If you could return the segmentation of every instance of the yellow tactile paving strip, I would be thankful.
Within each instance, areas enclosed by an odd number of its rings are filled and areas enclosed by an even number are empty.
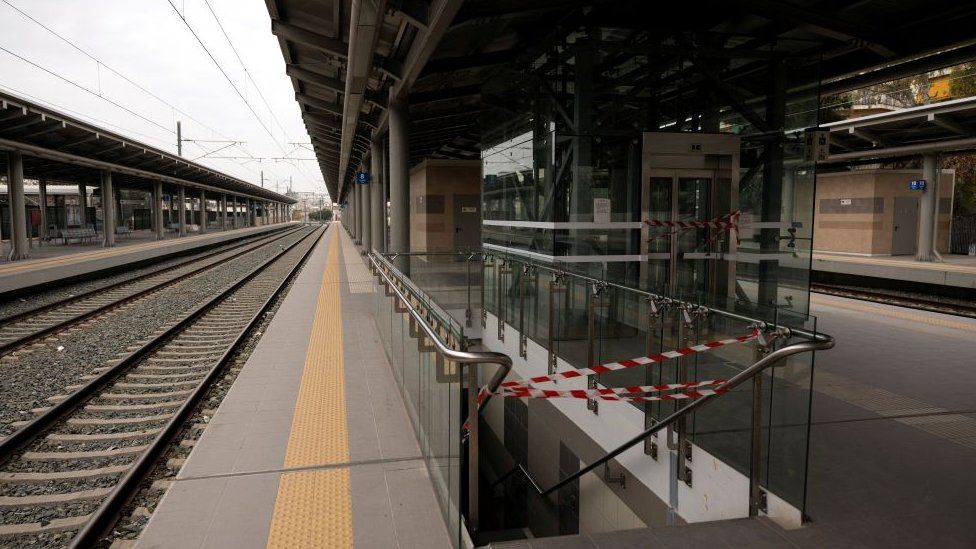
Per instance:
[[[339,288],[338,231],[333,229],[304,368],[286,452],[284,468],[302,467],[349,462],[349,456],[344,386],[341,306]],[[350,485],[348,468],[282,473],[278,490],[267,547],[272,548],[292,548],[353,547],[353,533]]]

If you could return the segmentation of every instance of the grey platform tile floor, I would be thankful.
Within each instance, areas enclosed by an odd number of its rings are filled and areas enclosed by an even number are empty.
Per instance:
[[[240,549],[264,547],[268,535],[315,308],[328,249],[326,235],[290,292],[169,491],[137,544],[139,548],[228,547]],[[348,432],[350,439],[350,471],[353,512],[354,540],[356,547],[438,548],[451,547],[428,474],[373,322],[371,295],[349,291],[349,281],[343,278],[340,284],[343,319]],[[346,253],[342,261],[362,262],[358,255]],[[350,247],[345,233],[340,234],[343,249]],[[351,271],[340,268],[340,277]]]
[[[340,269],[341,293],[343,308],[344,356],[350,459],[354,461],[374,460],[380,463],[351,469],[354,543],[356,547],[443,548],[451,547],[446,527],[433,491],[432,483],[398,388],[396,384],[373,318],[373,294],[363,290],[372,286],[360,255],[345,233],[341,233],[341,260],[346,268]],[[382,502],[378,494],[386,494]]]

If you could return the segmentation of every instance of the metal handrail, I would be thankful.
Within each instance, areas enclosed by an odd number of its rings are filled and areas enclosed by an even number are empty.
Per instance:
[[[650,300],[665,302],[679,306],[690,306],[699,307],[699,304],[660,294],[634,288],[610,281],[589,276],[543,264],[521,256],[496,252],[472,252],[464,251],[461,255],[469,253],[480,253],[484,256],[491,255],[503,256],[506,260],[515,261],[546,271],[564,278],[572,278],[590,283],[633,293]],[[709,312],[729,319],[756,325],[764,329],[777,330],[789,330],[792,335],[802,337],[816,341],[825,341],[829,336],[813,331],[796,327],[789,327],[718,308],[706,307]],[[400,255],[445,255],[451,252],[405,252],[384,254],[393,257]]]
[[[657,422],[592,463],[582,468],[577,472],[562,480],[545,490],[539,490],[535,480],[531,482],[541,496],[546,496],[619,455],[642,441],[653,434],[667,427],[725,393],[702,396],[694,400],[684,407]],[[832,348],[835,343],[833,337],[825,334],[818,334],[822,337],[815,340],[791,344],[770,353],[727,381],[722,387],[729,390],[754,377],[783,358],[808,351],[825,350]],[[784,334],[788,337],[793,334]]]
[[[652,435],[668,427],[741,384],[754,378],[773,365],[786,357],[806,352],[831,349],[836,343],[832,336],[807,330],[782,326],[719,309],[709,309],[709,311],[728,318],[751,323],[758,330],[782,338],[802,337],[808,340],[791,344],[769,353],[725,382],[723,392],[700,397],[657,422],[573,474],[546,489],[541,488],[523,465],[519,464],[503,476],[502,480],[517,472],[521,472],[540,496],[547,496],[608,462]],[[512,361],[508,356],[500,353],[463,353],[450,349],[443,344],[385,272],[383,266],[396,270],[388,263],[370,255],[370,260],[413,316],[439,348],[461,355],[488,355],[504,357],[506,368],[497,372],[491,383],[483,401],[478,408],[479,413],[487,403],[511,368]],[[524,262],[562,276],[574,277],[594,283],[618,288],[640,294],[650,299],[662,299],[672,304],[698,306],[694,304],[636,289],[535,263]],[[475,420],[471,434],[472,444],[469,450],[469,464],[477,461],[477,428]],[[475,394],[469,385],[469,396]],[[469,475],[476,475],[478,471],[469,471]],[[476,525],[476,515],[472,523]]]
[[[513,360],[506,354],[495,352],[477,352],[459,351],[449,347],[397,286],[387,273],[385,268],[396,269],[381,262],[373,252],[366,254],[375,269],[395,295],[402,303],[408,313],[433,344],[436,351],[442,356],[461,365],[496,364],[500,366],[489,383],[489,390],[483,400],[479,402],[479,394],[480,390],[476,367],[469,368],[467,373],[468,419],[468,523],[474,529],[478,529],[479,475],[479,423],[478,418],[501,383],[513,367]]]
[[[491,392],[495,391],[513,367],[513,361],[508,355],[496,352],[476,352],[460,351],[450,348],[440,337],[390,278],[383,267],[389,267],[378,262],[374,253],[370,252],[368,256],[370,260],[395,294],[402,302],[411,316],[415,319],[422,329],[431,340],[439,353],[449,360],[463,364],[496,364],[502,367],[495,375],[489,383],[489,388]],[[482,403],[482,407],[487,403],[488,397]]]

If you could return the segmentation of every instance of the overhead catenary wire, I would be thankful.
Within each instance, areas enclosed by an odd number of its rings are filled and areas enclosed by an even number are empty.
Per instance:
[[[222,66],[197,33],[186,18],[175,5],[172,0],[166,0],[169,4],[214,64],[244,103],[255,119],[259,124],[271,138],[274,143],[284,152],[284,148],[278,141],[269,127],[265,123],[256,112],[253,107],[233,81]]]
[[[87,50],[81,47],[68,38],[54,30],[36,18],[15,5],[9,0],[0,0],[9,7],[76,50],[96,63],[98,67],[105,69],[141,91],[184,117],[216,135],[221,135],[220,132],[209,126],[147,88],[108,64]]]
[[[23,56],[1,45],[0,50],[50,75],[109,103],[144,121],[149,123],[169,133],[175,134],[174,130],[149,118],[130,108],[74,81],[61,74]]]
[[[227,139],[227,136],[163,98],[146,87],[105,62],[67,37],[61,34],[8,0],[0,0],[10,8],[83,55],[96,63],[96,67],[99,71],[99,93],[86,89],[87,93],[92,93],[102,99],[144,120],[147,118],[114,102],[101,93],[101,78],[100,69],[103,68],[188,120],[198,125],[213,134]],[[83,114],[76,111],[70,111],[74,114],[115,128],[169,146],[169,142]],[[33,62],[26,61],[46,72],[53,74],[77,87],[83,87]],[[256,175],[259,173],[241,162],[233,161],[234,164]],[[45,102],[39,98],[7,86],[6,88],[39,101]],[[175,134],[174,130],[150,120],[153,125],[160,127],[170,134]],[[238,147],[245,155],[254,156],[245,147]],[[194,144],[206,153],[207,149],[195,142]],[[69,110],[49,102],[50,104],[64,110]],[[23,57],[12,54],[16,57],[23,59]]]
[[[217,14],[208,0],[203,0],[213,17],[225,39],[241,65],[246,76],[253,84],[258,95],[264,104],[273,120],[278,126],[286,140],[290,139],[285,129],[269,104],[257,83],[251,74],[245,63],[222,24]]]

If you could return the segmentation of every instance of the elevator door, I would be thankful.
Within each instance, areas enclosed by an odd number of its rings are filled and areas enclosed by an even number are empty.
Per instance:
[[[708,259],[688,259],[684,255],[708,251],[709,239],[709,229],[694,229],[677,233],[671,227],[653,227],[649,228],[649,238],[647,243],[648,269],[648,290],[693,299],[710,290],[711,267]],[[651,172],[645,193],[647,197],[645,219],[663,221],[698,221],[712,219],[714,210],[713,203],[715,175],[711,170],[656,169]]]

